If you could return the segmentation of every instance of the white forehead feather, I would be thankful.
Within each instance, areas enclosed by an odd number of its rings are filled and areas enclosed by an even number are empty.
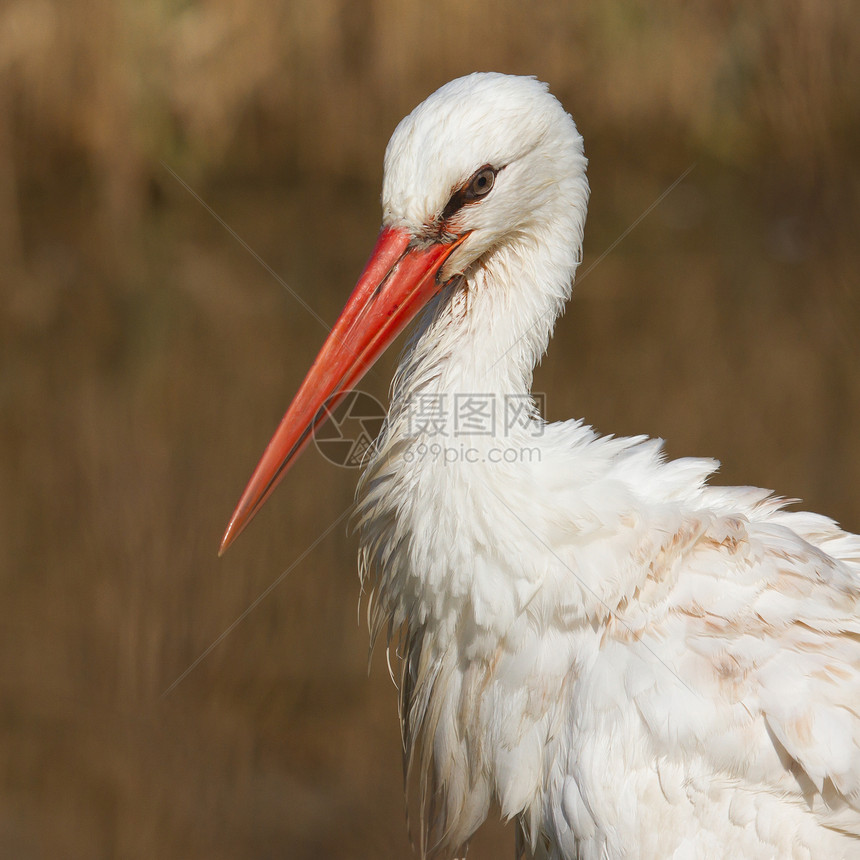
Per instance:
[[[581,141],[572,121],[558,101],[548,91],[547,85],[531,77],[512,76],[496,73],[475,73],[447,83],[430,96],[399,123],[386,148],[382,198],[384,223],[417,229],[441,212],[454,190],[459,187],[478,169],[487,163],[499,168],[515,162],[543,143],[554,129],[568,146],[572,140]]]

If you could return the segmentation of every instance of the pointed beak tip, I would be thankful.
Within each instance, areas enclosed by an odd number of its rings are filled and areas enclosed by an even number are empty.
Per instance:
[[[218,552],[218,557],[221,558],[236,539],[243,529],[245,523],[240,524],[237,515],[234,513],[222,538]]]

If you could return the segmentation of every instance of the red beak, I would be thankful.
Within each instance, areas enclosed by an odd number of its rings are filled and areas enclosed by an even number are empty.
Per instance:
[[[369,260],[355,288],[260,460],[231,518],[219,551],[220,556],[250,522],[338,402],[360,379],[403,329],[441,288],[436,276],[444,263],[466,235],[449,244],[434,243],[424,247],[410,246],[411,236],[406,230],[385,227],[380,233]]]

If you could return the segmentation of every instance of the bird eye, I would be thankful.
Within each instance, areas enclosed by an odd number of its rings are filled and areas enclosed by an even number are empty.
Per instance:
[[[478,171],[473,177],[468,185],[465,195],[466,200],[473,200],[485,196],[493,188],[495,179],[495,171],[489,167],[485,167]]]
[[[464,205],[480,200],[490,192],[494,185],[496,175],[498,171],[490,165],[484,165],[462,186],[453,194],[440,216],[442,221],[446,221],[459,211]]]

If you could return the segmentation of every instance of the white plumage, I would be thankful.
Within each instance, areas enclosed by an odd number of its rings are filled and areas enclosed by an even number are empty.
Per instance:
[[[532,370],[547,344],[579,263],[588,191],[582,142],[572,120],[541,83],[529,78],[478,73],[443,86],[400,123],[385,153],[384,228],[409,243],[390,270],[397,276],[403,259],[446,247],[433,272],[437,286],[396,374],[389,417],[360,484],[361,572],[368,586],[372,632],[398,636],[402,660],[401,710],[407,758],[423,789],[425,851],[448,857],[464,849],[495,797],[504,816],[521,822],[520,848],[527,856],[559,858],[860,858],[860,540],[819,515],[786,511],[765,490],[707,486],[714,460],[664,460],[657,441],[600,437],[579,421],[545,425],[530,400]],[[233,518],[225,546],[255,512],[307,438],[279,447]],[[457,409],[472,397],[487,420],[464,422]],[[346,344],[362,322],[351,319],[331,335]],[[362,372],[373,358],[360,344],[350,359]],[[488,192],[474,183],[482,168],[493,171]]]

